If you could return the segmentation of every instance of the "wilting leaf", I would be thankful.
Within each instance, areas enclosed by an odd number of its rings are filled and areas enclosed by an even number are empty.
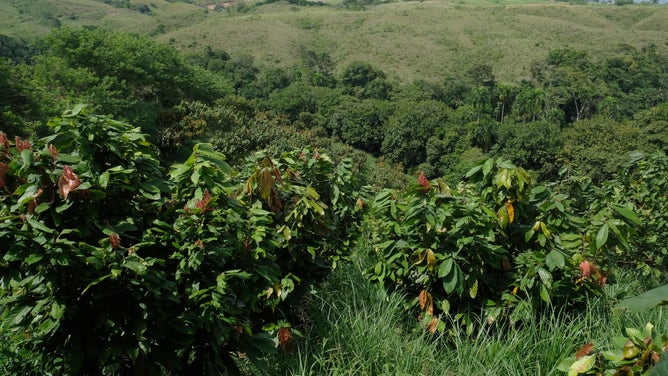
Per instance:
[[[420,293],[419,296],[419,301],[420,309],[424,310],[427,300],[427,296],[428,292],[427,291],[423,289]]]
[[[419,302],[421,310],[426,311],[429,316],[433,315],[433,297],[430,293],[423,289],[420,293],[419,298]]]
[[[506,201],[505,206],[508,217],[509,224],[510,223],[512,223],[514,221],[515,211],[513,206],[511,202],[510,201]]]
[[[433,334],[436,333],[436,329],[437,331],[439,321],[438,318],[434,317],[433,317],[430,322],[428,328],[429,332]]]
[[[593,355],[589,355],[581,358],[575,361],[571,366],[568,372],[568,376],[576,376],[580,374],[588,371],[594,366],[596,357]]]
[[[577,349],[576,356],[576,360],[578,360],[585,356],[591,355],[592,352],[595,346],[593,343],[587,343],[578,350]]]
[[[64,166],[62,175],[59,179],[58,183],[59,191],[61,195],[64,199],[67,199],[69,194],[79,186],[81,182],[77,175],[75,174],[70,166]]]
[[[427,259],[427,263],[429,271],[433,271],[434,268],[436,263],[436,258],[434,253],[431,249],[427,249],[426,254]]]
[[[633,341],[629,340],[625,343],[623,351],[624,357],[626,359],[631,359],[635,357],[639,354],[640,350],[635,344]]]

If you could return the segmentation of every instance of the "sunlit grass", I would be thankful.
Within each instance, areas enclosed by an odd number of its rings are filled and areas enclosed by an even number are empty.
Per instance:
[[[363,263],[359,261],[337,270],[327,282],[316,291],[308,309],[307,330],[294,354],[282,357],[277,367],[283,374],[296,376],[327,375],[564,375],[555,368],[561,360],[571,355],[584,344],[592,342],[600,349],[611,348],[611,337],[623,335],[625,327],[643,328],[647,322],[653,322],[658,333],[666,333],[668,329],[668,317],[660,307],[650,312],[633,314],[611,309],[618,303],[616,299],[636,294],[656,284],[654,280],[644,281],[633,273],[621,273],[618,284],[607,287],[609,298],[598,298],[590,302],[586,311],[574,313],[559,307],[546,310],[531,321],[513,326],[486,326],[469,336],[452,324],[444,333],[432,335],[421,330],[415,318],[404,310],[404,300],[400,294],[388,294],[362,277]]]

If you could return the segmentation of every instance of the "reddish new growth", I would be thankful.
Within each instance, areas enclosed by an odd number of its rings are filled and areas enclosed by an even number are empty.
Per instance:
[[[211,196],[208,190],[209,189],[205,189],[204,196],[201,200],[197,199],[195,203],[195,207],[201,210],[206,210],[207,206],[211,199]]]
[[[293,338],[291,329],[287,327],[283,327],[278,330],[278,338],[279,346],[282,351],[286,352],[289,350],[289,346],[291,343]]]
[[[426,191],[430,190],[430,186],[429,182],[424,173],[425,172],[420,172],[420,175],[418,179],[418,183],[425,188],[425,192]]]
[[[49,144],[48,150],[54,162],[56,162],[58,157],[58,153],[54,145],[53,144]]]
[[[15,146],[19,152],[20,153],[24,150],[28,149],[29,150],[33,149],[31,143],[27,140],[23,140],[16,136],[15,139]]]
[[[4,132],[0,132],[0,145],[2,145],[4,153],[6,154],[9,150],[11,146],[11,145],[7,136]]]
[[[594,264],[586,260],[578,264],[581,271],[581,275],[583,279],[589,278],[593,278],[594,281],[600,286],[605,284],[607,280],[606,276],[602,274]]]
[[[8,164],[4,163],[5,162],[0,162],[0,188],[4,188],[5,184],[5,179],[7,175],[9,168]]]
[[[61,195],[64,199],[67,199],[70,193],[78,187],[82,183],[76,174],[75,174],[70,166],[64,166],[62,175],[59,179],[58,183],[59,191]]]
[[[117,233],[111,232],[109,235],[109,239],[111,247],[114,248],[114,249],[119,247],[120,245],[120,239]]]

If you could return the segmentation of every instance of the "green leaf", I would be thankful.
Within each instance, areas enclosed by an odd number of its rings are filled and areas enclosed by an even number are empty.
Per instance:
[[[546,257],[545,262],[546,260],[546,265],[551,269],[549,270],[559,269],[563,269],[565,266],[565,259],[563,254],[559,251],[555,249],[553,249]]]
[[[599,249],[604,246],[607,241],[608,237],[609,229],[609,225],[606,223],[604,223],[599,230],[597,234],[595,239],[595,243],[596,249]]]
[[[537,272],[541,281],[545,286],[550,287],[552,283],[552,278],[553,280],[551,273],[545,269],[541,267],[537,267]]]
[[[43,259],[43,255],[41,254],[30,254],[24,261],[27,265],[31,265],[38,262]]]
[[[596,357],[595,355],[589,355],[581,358],[575,361],[571,366],[568,371],[568,376],[576,376],[583,373],[587,372],[592,369],[595,363]]]
[[[461,290],[462,274],[460,267],[455,263],[453,267],[454,272],[446,276],[443,280],[443,286],[447,294],[450,294],[456,290]]]
[[[664,352],[659,361],[652,369],[649,375],[650,376],[663,376],[668,375],[668,351],[664,351]]]
[[[440,265],[438,271],[438,278],[442,278],[448,275],[451,271],[454,264],[454,260],[451,258],[446,258]]]
[[[147,269],[146,265],[142,262],[138,260],[128,259],[126,259],[121,266],[129,269],[133,271],[139,275],[142,275],[146,273]]]
[[[629,221],[635,225],[639,225],[641,222],[640,218],[631,210],[623,206],[619,205],[612,205],[612,207],[616,212]]]
[[[573,364],[576,360],[576,356],[571,356],[564,359],[557,365],[557,369],[560,371],[564,372],[568,372]]]
[[[98,182],[101,188],[106,189],[107,186],[110,178],[110,174],[109,171],[106,171],[102,174],[101,174],[98,180]]]
[[[478,289],[478,280],[476,279],[474,283],[471,287],[469,291],[469,294],[472,299],[475,299],[477,295]]]

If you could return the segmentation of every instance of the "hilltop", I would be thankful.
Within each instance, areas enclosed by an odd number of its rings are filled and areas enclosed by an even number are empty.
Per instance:
[[[255,2],[241,2],[225,8],[218,5],[214,11],[210,0],[191,3],[163,1],[132,1],[132,9],[120,7],[113,1],[73,0],[54,1],[38,0],[29,5],[18,1],[0,0],[0,12],[4,15],[0,24],[0,33],[23,38],[34,38],[46,34],[53,27],[63,25],[86,26],[93,25],[143,34],[188,52],[203,51],[207,46],[228,52],[232,56],[251,55],[260,67],[289,67],[297,63],[300,49],[327,52],[340,70],[348,62],[359,60],[378,66],[398,81],[407,82],[417,79],[438,80],[481,61],[493,65],[495,76],[502,81],[518,81],[529,76],[532,62],[545,57],[548,51],[559,48],[570,48],[589,51],[593,56],[608,56],[629,46],[639,47],[654,43],[660,52],[668,52],[668,7],[652,5],[615,6],[607,4],[573,5],[562,3],[533,2],[435,1],[389,3],[352,10],[335,3],[325,3],[319,6],[299,6],[281,2],[258,6]]]

